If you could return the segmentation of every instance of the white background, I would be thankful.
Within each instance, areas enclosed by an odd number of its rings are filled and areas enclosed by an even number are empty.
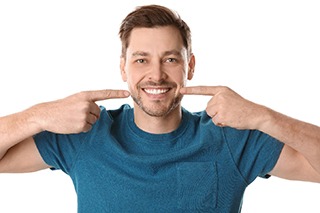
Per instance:
[[[177,11],[192,29],[193,41],[193,50],[197,61],[195,77],[188,85],[227,85],[246,98],[296,118],[315,124],[320,125],[319,79],[320,63],[320,4],[316,0],[222,1],[210,1],[210,4],[199,1],[79,1],[59,0],[53,1],[41,0],[37,1],[33,0],[25,1],[0,1],[0,116],[20,111],[37,103],[61,98],[83,90],[110,89],[126,89],[126,84],[121,81],[119,67],[120,43],[117,33],[122,19],[137,6],[152,3],[162,4]],[[47,170],[29,174],[0,174],[0,213],[32,212],[37,213],[65,213],[76,212],[76,196],[71,180],[63,172]],[[259,178],[246,190],[242,212],[248,213],[285,212],[299,213],[304,212],[320,212],[319,196],[320,192],[319,184],[283,180],[275,177],[266,180]],[[184,106],[191,111],[197,111],[205,108],[208,97],[188,96],[183,101]],[[124,103],[131,103],[131,99],[104,101],[100,103],[108,108],[115,108]]]

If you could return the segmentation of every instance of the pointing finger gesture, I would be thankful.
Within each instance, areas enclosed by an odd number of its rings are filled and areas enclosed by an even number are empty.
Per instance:
[[[65,134],[85,132],[89,131],[94,123],[99,119],[100,113],[100,107],[94,102],[98,101],[117,98],[126,98],[130,95],[128,91],[124,90],[97,90],[93,91],[86,91],[75,94],[59,100],[45,103],[39,104],[33,107],[35,114],[42,130],[46,130],[51,131],[57,133]]]
[[[259,127],[263,113],[260,113],[264,107],[256,104],[245,99],[235,92],[228,87],[220,86],[197,86],[193,87],[186,87],[181,89],[180,92],[185,95],[208,95],[212,97],[208,103],[206,109],[207,114],[211,117],[213,122],[217,125],[222,126],[228,126],[240,129],[256,129]]]

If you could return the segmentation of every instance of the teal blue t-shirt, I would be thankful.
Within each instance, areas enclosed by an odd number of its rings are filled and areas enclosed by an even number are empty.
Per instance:
[[[168,213],[208,212],[231,213],[241,211],[242,200],[246,187],[259,176],[264,177],[270,172],[278,160],[283,144],[271,137],[259,131],[253,130],[237,130],[232,128],[215,126],[206,112],[191,113],[182,108],[183,116],[180,126],[173,132],[166,134],[151,134],[143,131],[134,124],[133,109],[128,105],[124,105],[117,110],[107,110],[102,106],[100,119],[95,123],[91,131],[86,133],[65,135],[43,132],[33,137],[41,155],[46,163],[56,169],[60,169],[70,176],[74,184],[78,199],[78,213],[126,212],[153,213],[159,212]]]

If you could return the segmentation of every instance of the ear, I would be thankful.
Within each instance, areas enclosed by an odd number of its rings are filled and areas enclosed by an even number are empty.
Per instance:
[[[195,56],[192,54],[191,53],[190,59],[188,65],[188,72],[187,79],[190,80],[193,78],[195,67]]]
[[[124,57],[121,57],[120,64],[120,68],[122,80],[125,82],[127,81],[127,76],[125,70],[125,64],[126,62]]]

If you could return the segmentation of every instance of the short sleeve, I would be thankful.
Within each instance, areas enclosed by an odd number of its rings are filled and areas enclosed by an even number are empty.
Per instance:
[[[70,175],[71,170],[75,164],[79,154],[84,146],[84,144],[88,144],[96,135],[102,128],[103,132],[106,128],[107,130],[106,123],[111,123],[111,118],[109,114],[103,106],[100,106],[101,112],[99,120],[95,123],[90,131],[85,133],[73,134],[56,134],[51,132],[45,131],[38,134],[34,136],[35,143],[44,161],[50,166],[54,169],[59,169],[66,173]]]
[[[44,161],[50,166],[54,169],[60,169],[64,172],[68,174],[74,163],[79,149],[86,136],[84,133],[78,134],[56,134],[48,131],[44,131],[34,136],[35,143]]]
[[[268,173],[273,169],[279,157],[283,147],[283,143],[268,135],[260,131],[256,130],[238,130],[231,128],[227,127],[223,129],[225,140],[227,141],[232,157],[240,172],[249,185],[258,176],[268,178],[269,177]]]

